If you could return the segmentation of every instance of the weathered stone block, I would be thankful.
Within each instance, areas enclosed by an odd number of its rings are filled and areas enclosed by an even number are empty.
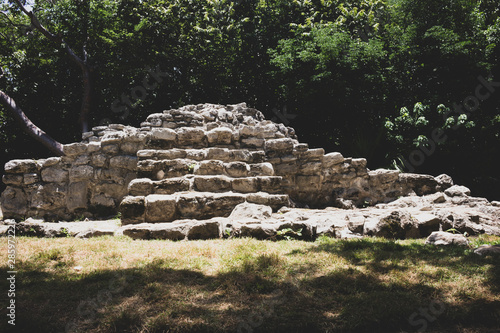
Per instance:
[[[67,187],[64,185],[53,183],[43,185],[39,185],[33,194],[32,194],[30,207],[35,208],[40,210],[51,211],[59,209],[64,207],[66,203],[66,199]]]
[[[243,147],[254,148],[260,148],[264,147],[265,141],[264,139],[254,138],[256,137],[251,137],[249,138],[245,138],[241,139],[241,144],[242,142]]]
[[[208,143],[212,145],[219,144],[227,144],[225,145],[231,144],[232,140],[233,134],[232,130],[226,127],[218,127],[207,132],[207,135]]]
[[[245,177],[249,174],[250,169],[249,165],[243,162],[233,162],[226,164],[225,167],[226,172],[229,176],[237,178],[238,177]]]
[[[285,155],[291,154],[293,152],[294,142],[292,139],[288,138],[282,138],[280,139],[274,139],[266,140],[265,144],[265,148],[266,154],[270,155],[275,154],[280,156]]]
[[[106,155],[101,154],[97,154],[92,156],[91,161],[92,165],[96,167],[103,167],[106,165],[106,161],[107,159]]]
[[[87,152],[87,145],[83,143],[71,143],[73,144],[69,144],[63,145],[63,151],[66,156],[74,156],[84,154]]]
[[[231,181],[232,189],[233,191],[241,193],[252,193],[257,192],[259,188],[258,185],[257,178],[255,177],[246,177],[244,178],[238,178],[234,179]]]
[[[206,137],[205,133],[201,128],[197,128],[184,127],[177,130],[178,144],[182,146],[187,146],[191,145],[196,146],[206,146]]]
[[[7,175],[3,175],[2,180],[5,185],[21,185],[23,181],[23,175],[13,174],[5,174]]]
[[[194,179],[194,185],[196,189],[201,192],[220,192],[229,191],[231,188],[231,181],[225,176],[217,175],[215,176],[196,176]]]
[[[0,202],[3,213],[5,217],[22,217],[26,214],[28,206],[27,196],[23,190],[19,188],[8,186],[5,191],[1,193]]]
[[[35,160],[31,160],[27,159],[29,160],[12,160],[6,163],[5,166],[5,172],[8,173],[22,174],[29,173],[33,173],[37,172],[38,168],[38,166]]]
[[[219,222],[215,221],[201,221],[192,226],[187,233],[187,240],[200,240],[220,238],[221,236],[221,227]]]
[[[40,177],[39,176],[37,173],[27,173],[29,174],[24,174],[24,178],[23,182],[24,184],[29,185],[36,183],[40,181]]]
[[[41,164],[42,167],[45,168],[53,166],[58,164],[61,160],[61,158],[59,157],[52,157],[44,160]]]
[[[115,156],[110,159],[110,167],[113,168],[123,168],[128,170],[132,170],[132,171],[137,169],[137,157],[133,156]]]
[[[68,194],[66,200],[66,205],[68,210],[72,211],[76,209],[83,208],[87,208],[88,194],[88,182],[76,182],[78,183],[73,183],[69,185],[68,190]]]
[[[321,177],[316,175],[312,176],[305,176],[301,175],[296,177],[296,187],[297,185],[299,191],[306,191],[315,190],[319,189],[321,182]]]
[[[73,165],[84,165],[89,164],[90,160],[90,158],[86,153],[85,155],[81,155],[76,157],[75,162],[74,160]]]
[[[298,172],[299,173],[303,175],[317,175],[321,173],[322,167],[322,163],[320,162],[310,162],[300,165]]]
[[[169,195],[158,195],[154,194],[152,195],[148,195],[145,199],[146,210],[145,213],[145,222],[169,222],[175,220],[176,210],[176,203],[175,196]]]
[[[128,186],[128,191],[130,195],[135,196],[146,196],[153,193],[153,182],[151,179],[145,178],[138,178],[140,179],[135,179],[130,182]]]
[[[122,224],[143,223],[145,216],[145,197],[137,197],[127,196],[121,201],[119,208],[122,218]]]
[[[172,141],[172,142],[176,141],[177,137],[177,133],[173,130],[168,128],[152,128],[152,138],[153,140],[157,140]]]
[[[71,182],[77,182],[83,180],[88,180],[92,178],[93,176],[93,168],[90,166],[78,166],[70,169],[69,177]]]
[[[164,179],[153,183],[153,192],[156,194],[173,194],[177,192],[182,192],[190,190],[190,181],[185,178],[170,178],[168,179]]]
[[[261,191],[269,193],[283,193],[282,186],[282,177],[272,176],[268,176],[264,177],[260,176],[261,177],[256,177],[257,179],[258,186],[260,190]]]
[[[336,152],[332,152],[323,156],[323,167],[325,168],[329,168],[335,165],[337,165],[344,162],[344,158],[341,153]]]
[[[51,167],[49,168],[43,169],[41,173],[42,179],[44,182],[48,182],[61,183],[66,182],[68,179],[68,171],[66,170],[61,169],[57,167]]]
[[[119,151],[119,146],[115,144],[109,144],[104,146],[103,145],[102,150],[103,152],[110,155],[117,155]]]
[[[225,170],[225,166],[223,162],[218,160],[209,160],[207,161],[203,161],[196,166],[195,167],[193,171],[195,175],[218,175],[223,174],[224,170]]]

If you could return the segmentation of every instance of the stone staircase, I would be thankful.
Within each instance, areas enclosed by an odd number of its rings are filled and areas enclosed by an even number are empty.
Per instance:
[[[240,138],[250,130],[244,127],[235,128],[233,120],[239,123],[242,119],[231,119],[233,113],[226,113],[230,119],[219,116],[217,123],[208,118],[195,113],[172,110],[147,118],[154,124],[163,126],[153,128],[151,138],[145,148],[137,152],[137,172],[138,178],[130,182],[128,189],[129,195],[121,201],[120,210],[123,224],[172,222],[181,219],[209,219],[215,217],[227,217],[237,205],[246,202],[266,205],[272,207],[275,211],[284,206],[290,206],[291,202],[288,195],[283,193],[287,183],[282,176],[276,176],[273,164],[265,162],[268,158],[264,149],[265,138],[284,137],[278,131],[258,134],[251,132],[252,138]],[[149,127],[147,122],[142,124],[143,128]]]

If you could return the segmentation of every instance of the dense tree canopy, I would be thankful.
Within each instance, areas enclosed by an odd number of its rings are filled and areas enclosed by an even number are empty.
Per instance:
[[[236,103],[244,101],[296,129],[301,141],[349,156],[368,157],[370,168],[395,166],[406,170],[436,174],[447,172],[458,182],[471,187],[475,194],[499,199],[497,165],[500,144],[500,58],[500,7],[496,0],[346,0],[116,0],[37,0],[32,3],[32,10],[48,30],[62,37],[81,58],[85,46],[93,81],[90,127],[109,122],[136,125],[150,113],[194,103]],[[83,93],[81,69],[67,56],[64,46],[52,43],[35,29],[14,1],[2,1],[0,7],[0,89],[12,96],[33,122],[63,144],[80,139],[79,115]],[[13,158],[48,156],[49,152],[20,131],[7,110],[0,108],[0,135],[1,163]],[[432,138],[438,129],[442,140]]]

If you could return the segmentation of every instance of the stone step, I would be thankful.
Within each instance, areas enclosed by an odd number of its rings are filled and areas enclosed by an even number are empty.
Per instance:
[[[195,191],[202,192],[224,192],[231,191],[241,193],[246,193],[265,192],[273,194],[278,194],[283,193],[283,178],[279,176],[260,176],[235,178],[222,175],[186,175],[188,176],[170,178],[154,181],[148,178],[141,178],[130,181],[128,189],[129,194],[135,196],[145,196],[151,194],[173,194],[177,192]]]
[[[131,196],[125,197],[120,205],[120,211],[122,218],[122,224],[170,222],[179,219],[194,219],[198,220],[207,219],[215,217],[227,217],[237,205],[246,201],[247,202],[265,205],[272,207],[275,211],[284,206],[290,206],[290,201],[288,195],[278,194],[271,194],[264,192],[250,193],[246,194],[242,193],[226,192],[222,193],[202,192],[179,192],[171,195],[152,194],[145,196]]]
[[[137,156],[139,160],[155,160],[188,159],[197,161],[210,160],[217,160],[225,162],[236,162],[238,161],[250,163],[259,163],[265,161],[265,150],[238,149],[220,148],[211,148],[201,149],[182,149],[176,148],[164,150],[146,149],[137,151]]]
[[[158,180],[185,176],[190,174],[195,175],[223,175],[235,178],[245,177],[268,176],[274,176],[274,169],[272,163],[253,163],[249,164],[245,162],[225,162],[218,160],[205,160],[199,161],[187,159],[177,158],[176,159],[154,160],[145,160],[139,161],[137,166],[139,178],[149,178],[153,180]]]

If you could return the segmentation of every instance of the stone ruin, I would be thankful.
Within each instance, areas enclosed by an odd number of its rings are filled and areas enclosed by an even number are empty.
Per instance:
[[[36,160],[13,160],[6,163],[3,181],[7,186],[0,199],[4,217],[12,219],[38,218],[49,221],[93,219],[121,215],[122,224],[165,223],[181,220],[204,220],[229,216],[238,205],[245,203],[269,206],[275,212],[283,207],[319,208],[330,207],[349,209],[391,203],[402,197],[432,195],[454,188],[452,179],[446,175],[434,176],[405,173],[387,169],[369,170],[365,158],[346,158],[337,152],[327,153],[321,148],[309,148],[307,144],[298,142],[294,129],[265,119],[261,112],[242,104],[224,106],[209,104],[192,105],[149,115],[139,128],[115,124],[94,127],[91,132],[83,133],[83,142],[64,145],[65,156]]]

